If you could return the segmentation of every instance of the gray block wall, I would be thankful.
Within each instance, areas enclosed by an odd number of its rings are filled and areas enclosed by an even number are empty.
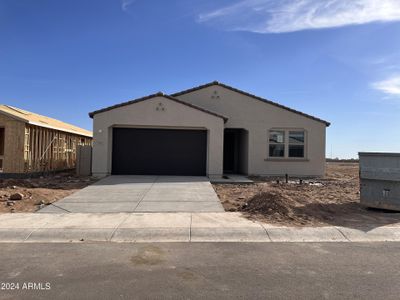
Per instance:
[[[91,174],[92,151],[92,146],[83,146],[81,145],[77,147],[77,155],[76,170],[76,174],[79,176],[90,176]]]

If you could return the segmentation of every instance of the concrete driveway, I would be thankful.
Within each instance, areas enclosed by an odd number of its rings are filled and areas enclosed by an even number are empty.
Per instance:
[[[67,212],[76,213],[105,213],[128,212],[223,212],[224,210],[214,190],[207,177],[175,176],[143,176],[136,175],[132,176],[109,176],[79,191],[40,210],[39,213],[63,213]]]

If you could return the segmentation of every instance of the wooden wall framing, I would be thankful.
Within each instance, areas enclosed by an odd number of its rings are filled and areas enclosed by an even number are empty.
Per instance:
[[[24,152],[24,172],[38,172],[58,170],[68,169],[72,169],[76,167],[77,149],[77,145],[92,145],[92,138],[87,137],[64,132],[52,129],[26,124],[25,129]]]
[[[4,128],[4,153],[2,158],[3,162],[3,167],[0,172],[9,173],[24,173],[24,162],[23,158],[24,142],[24,135],[25,123],[2,114],[0,114],[0,127]]]

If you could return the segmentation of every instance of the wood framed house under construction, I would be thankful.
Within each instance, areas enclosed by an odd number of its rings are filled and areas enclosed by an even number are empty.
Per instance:
[[[40,115],[7,105],[0,105],[0,172],[5,173],[33,173],[72,169],[76,166],[77,145],[92,145],[92,132],[51,118]]]

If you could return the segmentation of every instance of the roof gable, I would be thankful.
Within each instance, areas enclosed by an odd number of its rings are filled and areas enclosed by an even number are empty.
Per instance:
[[[324,123],[327,127],[330,126],[330,123],[326,121],[316,117],[307,114],[288,107],[272,101],[267,99],[262,98],[252,94],[246,92],[235,88],[224,84],[217,81],[213,81],[213,82],[202,85],[189,89],[179,92],[175,93],[170,96],[175,97],[177,97],[186,94],[212,86],[219,86],[230,90],[249,97],[260,101],[289,111],[303,116],[319,122]]]
[[[92,119],[96,114],[112,110],[118,108],[137,103],[158,97],[163,97],[165,98],[186,106],[190,107],[208,114],[210,114],[223,119],[225,123],[228,119],[228,118],[224,116],[195,105],[189,103],[175,98],[171,96],[165,94],[161,92],[155,94],[153,94],[140,98],[132,100],[118,104],[98,110],[94,111],[88,114]]]

